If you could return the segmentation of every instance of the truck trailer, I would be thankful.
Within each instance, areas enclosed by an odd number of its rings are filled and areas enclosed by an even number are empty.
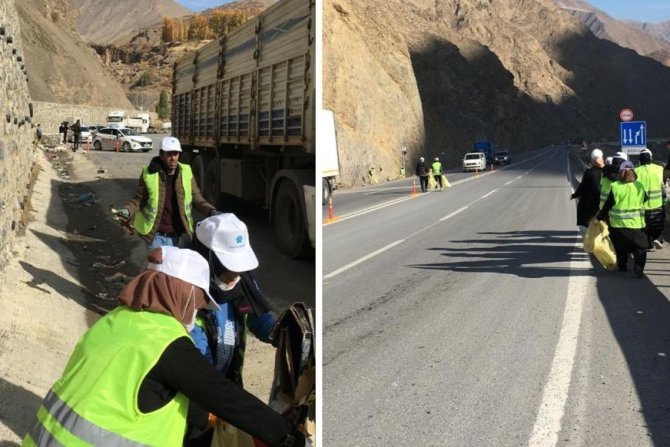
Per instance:
[[[261,205],[267,209],[283,251],[291,257],[305,257],[313,253],[314,242],[315,182],[315,91],[314,84],[315,42],[315,0],[282,0],[228,34],[216,39],[175,62],[173,70],[171,131],[180,141],[184,152],[182,156],[192,167],[199,186],[205,197],[214,204],[227,194]]]

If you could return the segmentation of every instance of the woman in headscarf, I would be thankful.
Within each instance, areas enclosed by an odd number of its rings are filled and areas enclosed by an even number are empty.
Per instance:
[[[617,258],[618,270],[622,272],[626,272],[629,255],[633,254],[635,277],[642,278],[647,255],[646,251],[649,247],[649,241],[645,232],[645,217],[644,204],[648,197],[642,184],[637,179],[633,164],[629,161],[624,161],[620,166],[618,181],[611,184],[611,190],[606,201],[597,216],[599,220],[609,219],[611,239],[615,249]]]
[[[256,398],[228,380],[213,368],[194,346],[186,330],[194,325],[196,312],[209,304],[215,306],[209,295],[209,269],[206,261],[195,251],[162,246],[150,252],[148,268],[129,283],[119,295],[121,305],[94,324],[78,342],[61,378],[54,384],[38,411],[36,424],[24,440],[23,445],[58,446],[92,445],[97,446],[182,446],[188,422],[192,426],[200,427],[225,421],[257,437],[270,446],[304,446],[304,437],[291,423]]]

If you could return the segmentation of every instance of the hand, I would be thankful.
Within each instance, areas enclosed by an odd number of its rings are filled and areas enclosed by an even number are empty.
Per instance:
[[[125,208],[120,208],[122,209],[117,209],[114,214],[119,217],[126,220],[129,220],[130,217],[129,210]]]
[[[215,209],[214,209],[210,211],[209,216],[210,217],[223,214],[224,213]]]

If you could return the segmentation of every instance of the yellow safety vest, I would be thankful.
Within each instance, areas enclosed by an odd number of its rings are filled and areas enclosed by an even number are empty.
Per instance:
[[[602,209],[604,204],[608,197],[611,190],[611,186],[612,182],[606,175],[602,175],[600,183],[600,198],[599,209]]]
[[[61,445],[70,447],[89,446],[107,446],[130,447],[151,445],[156,446],[182,446],[189,400],[182,394],[178,392],[171,401],[158,410],[143,414],[138,408],[137,399],[141,383],[148,373],[153,368],[168,345],[178,338],[188,335],[183,325],[172,316],[148,311],[137,311],[121,306],[102,318],[88,330],[77,344],[61,378],[54,384],[37,413],[38,422],[24,440],[22,446]]]
[[[159,203],[159,173],[149,173],[148,167],[144,167],[142,174],[143,180],[147,188],[148,196],[146,203],[135,216],[133,225],[140,235],[146,235],[150,233],[153,228],[157,218],[159,208],[162,209],[162,203]],[[190,166],[186,164],[178,163],[180,175],[185,196],[184,210],[188,223],[190,233],[193,232],[192,201],[192,183],[193,175]],[[166,200],[163,196],[162,200]]]
[[[612,183],[611,188],[615,203],[609,212],[609,221],[611,227],[616,228],[641,229],[645,227],[645,220],[644,205],[645,195],[644,186],[637,181],[625,183],[619,182]]]
[[[655,164],[648,164],[646,165],[638,166],[635,170],[638,177],[637,181],[643,185],[650,199],[645,203],[645,209],[655,209],[663,207],[662,197],[663,167]]]
[[[438,161],[436,161],[432,163],[432,170],[434,175],[439,175],[442,173],[441,168],[441,163]]]

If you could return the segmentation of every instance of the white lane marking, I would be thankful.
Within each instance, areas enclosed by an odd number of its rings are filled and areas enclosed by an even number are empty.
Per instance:
[[[591,266],[589,257],[573,257],[570,266],[571,274],[568,280],[567,297],[561,328],[550,372],[543,391],[542,399],[531,437],[528,443],[529,447],[549,447],[558,445],[558,437],[561,430],[561,423],[565,410],[577,348],[583,305],[589,286],[590,277],[577,275],[577,271],[587,271]],[[569,160],[568,158],[568,171],[570,171]],[[578,251],[578,243],[574,249]]]
[[[589,285],[590,277],[576,274],[580,271],[587,271],[591,266],[588,258],[573,258],[570,264],[571,274],[568,281],[567,298],[559,337],[547,382],[544,387],[542,400],[529,443],[529,447],[548,447],[557,445],[572,375],[577,347],[583,306]]]
[[[322,224],[325,226],[335,223],[350,219],[356,217],[390,206],[403,202],[412,198],[412,196],[408,196],[402,198],[396,199],[389,201],[358,211],[354,212],[338,217],[336,221],[329,223]]]
[[[465,206],[439,219],[439,222],[442,222],[447,220],[465,210],[470,206]]]
[[[405,239],[401,239],[403,240],[398,240],[388,245],[368,254],[328,274],[323,276],[323,279],[329,279],[366,261],[388,250],[405,241]]]
[[[494,189],[480,198],[484,199],[488,197],[497,191],[499,189]]]
[[[515,181],[515,179],[511,180],[505,183],[504,186],[508,186],[509,185]]]

